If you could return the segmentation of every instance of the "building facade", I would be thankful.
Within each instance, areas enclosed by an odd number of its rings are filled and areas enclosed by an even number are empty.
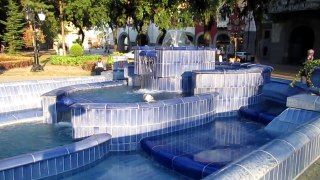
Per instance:
[[[304,61],[308,49],[315,49],[315,59],[320,59],[320,35],[319,31],[320,27],[320,0],[275,0],[270,4],[269,11],[270,22],[265,23],[263,28],[264,28],[260,42],[261,44],[259,51],[262,59],[274,63],[282,64],[299,65]]]

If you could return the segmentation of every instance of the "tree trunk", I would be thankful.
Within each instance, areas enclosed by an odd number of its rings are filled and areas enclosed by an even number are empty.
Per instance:
[[[85,34],[82,28],[81,27],[77,27],[79,28],[79,34],[81,34],[81,44],[83,44],[85,38]]]
[[[65,57],[66,53],[65,38],[64,25],[63,10],[63,4],[62,0],[60,0],[59,3],[60,20],[61,32],[62,42],[63,54]]]
[[[117,25],[115,28],[112,28],[113,37],[114,45],[114,52],[118,51],[117,46],[117,39],[118,41],[117,37],[117,33],[119,28],[118,27]]]
[[[211,43],[211,30],[213,22],[211,19],[209,22],[208,20],[207,24],[205,20],[204,31],[204,45],[205,47],[209,47]]]
[[[262,27],[261,29],[262,25],[261,22],[259,22],[255,17],[256,31],[255,46],[255,58],[254,62],[256,63],[260,63],[261,60],[260,59],[261,55],[260,57],[260,51],[261,47],[259,46],[261,46],[260,42],[262,35]]]

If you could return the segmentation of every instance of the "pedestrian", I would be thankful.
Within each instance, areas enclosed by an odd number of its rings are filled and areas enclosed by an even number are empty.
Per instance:
[[[313,61],[314,57],[314,51],[313,49],[309,49],[307,52],[307,56],[304,62],[305,63],[311,61]],[[310,82],[308,81],[311,81],[307,79],[307,73],[305,69],[303,72],[302,70],[301,77],[301,82],[303,83],[308,85],[306,86],[310,86]]]

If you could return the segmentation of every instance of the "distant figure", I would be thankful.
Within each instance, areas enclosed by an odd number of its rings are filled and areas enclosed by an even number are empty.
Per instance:
[[[106,70],[106,64],[103,62],[102,61],[100,57],[95,65],[95,69],[96,75],[101,75],[101,72],[105,70]]]
[[[3,43],[1,43],[0,50],[1,53],[4,53],[5,47]]]
[[[219,58],[218,56],[219,62],[223,62],[223,58],[221,54],[219,54]]]
[[[155,99],[153,98],[154,97],[149,94],[145,94],[144,93],[143,98],[146,102],[155,102]]]
[[[313,61],[314,57],[314,51],[313,49],[309,49],[307,52],[307,56],[304,62]],[[305,71],[304,70],[301,74],[301,82],[307,84],[307,86],[310,86],[310,82],[308,82],[307,77],[307,72]]]

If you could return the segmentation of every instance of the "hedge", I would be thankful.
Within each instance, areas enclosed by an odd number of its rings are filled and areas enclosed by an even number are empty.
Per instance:
[[[26,67],[32,65],[32,58],[27,58],[29,59],[21,60],[16,60],[12,61],[8,60],[4,61],[0,61],[0,69],[3,69],[8,70],[14,68]]]
[[[25,60],[30,60],[31,58],[31,61],[33,57],[18,56],[1,55],[0,58],[0,62],[6,61],[10,61]]]
[[[51,64],[56,65],[63,65],[78,66],[82,66],[85,61],[92,61],[94,62],[98,60],[98,59],[102,57],[99,55],[89,55],[73,57],[71,56],[61,56],[55,55],[57,56],[51,56],[50,59]]]

